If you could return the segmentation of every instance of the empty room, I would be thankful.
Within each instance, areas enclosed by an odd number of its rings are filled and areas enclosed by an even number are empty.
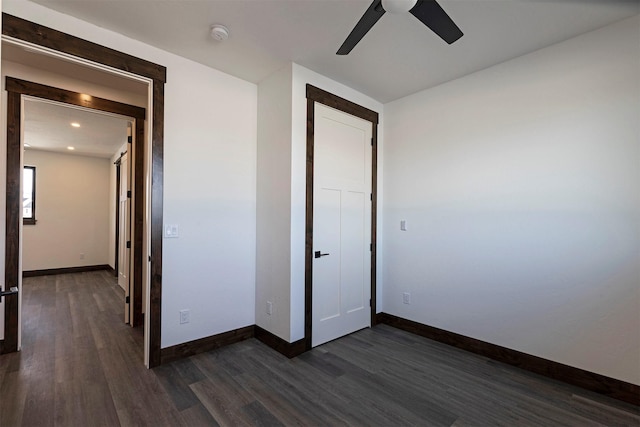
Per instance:
[[[93,0],[2,0],[2,151],[0,165],[3,211],[0,316],[0,425],[185,425],[640,425],[640,0],[234,0]]]

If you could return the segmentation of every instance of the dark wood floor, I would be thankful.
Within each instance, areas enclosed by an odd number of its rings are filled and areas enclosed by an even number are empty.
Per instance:
[[[541,377],[383,325],[359,332],[317,348],[297,358],[289,360],[253,339],[150,370],[143,368],[142,333],[123,324],[123,294],[112,277],[105,272],[25,278],[23,290],[23,352],[0,356],[0,426],[126,426],[287,425],[329,426],[338,425],[395,426],[410,425],[477,426],[509,425],[640,426],[639,408]]]

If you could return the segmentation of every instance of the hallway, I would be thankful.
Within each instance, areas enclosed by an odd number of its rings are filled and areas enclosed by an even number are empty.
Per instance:
[[[0,356],[0,426],[92,425],[179,424],[179,415],[167,404],[167,397],[154,373],[144,368],[142,328],[133,329],[123,323],[124,294],[111,273],[104,271],[25,278],[23,284],[23,352]]]

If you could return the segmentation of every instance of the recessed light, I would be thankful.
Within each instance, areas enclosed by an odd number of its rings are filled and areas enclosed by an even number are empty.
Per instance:
[[[75,147],[71,146],[68,146],[67,149],[72,151],[75,150]]]
[[[80,126],[80,124],[76,122],[72,122],[71,125],[72,127],[79,128]]]

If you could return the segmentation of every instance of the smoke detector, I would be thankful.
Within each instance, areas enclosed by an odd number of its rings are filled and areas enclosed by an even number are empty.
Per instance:
[[[229,36],[229,32],[228,28],[222,25],[213,25],[210,30],[211,37],[218,41],[222,41],[227,40]]]

